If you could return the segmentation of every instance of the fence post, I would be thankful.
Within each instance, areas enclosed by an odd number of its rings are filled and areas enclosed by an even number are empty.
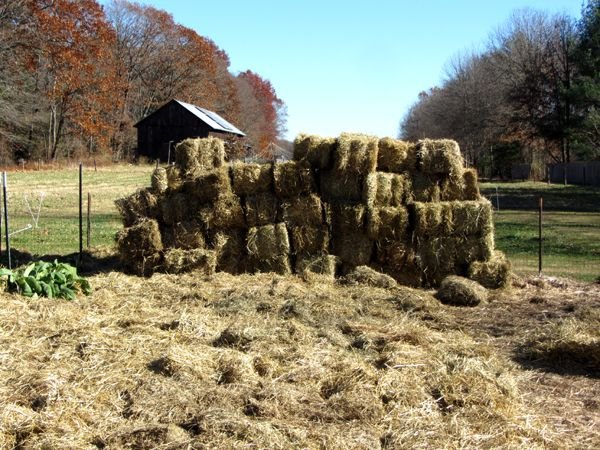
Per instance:
[[[83,253],[83,188],[82,190],[83,182],[83,166],[81,162],[79,165],[79,261],[81,261]]]
[[[540,196],[539,201],[539,224],[538,228],[539,235],[538,258],[538,262],[539,276],[543,275],[542,274],[542,253],[543,249],[542,238],[542,227],[543,205],[543,198],[544,197]]]
[[[5,230],[5,234],[7,254],[7,263],[9,269],[12,269],[11,255],[10,246],[10,241],[9,226],[7,204],[7,181],[6,172],[3,172],[3,194],[4,214]]]
[[[92,197],[90,192],[88,192],[87,214],[87,246],[88,250],[90,249],[91,245],[91,201]]]

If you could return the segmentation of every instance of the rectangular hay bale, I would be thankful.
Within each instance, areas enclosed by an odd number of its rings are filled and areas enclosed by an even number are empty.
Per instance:
[[[433,140],[429,139],[425,139],[417,142],[417,168],[424,173],[430,175],[444,175],[456,178],[461,178],[464,169],[463,160],[458,144],[455,141],[447,139]]]
[[[464,195],[463,200],[480,200],[481,198],[479,187],[478,180],[477,170],[473,168],[469,169],[465,169],[463,173]]]
[[[200,208],[196,217],[202,222],[207,230],[214,229],[245,228],[246,226],[245,217],[240,198],[233,194],[219,196],[219,197],[213,204],[206,204]]]
[[[257,227],[253,227],[248,230],[246,240],[246,248],[249,256],[254,259],[261,260],[266,260],[289,255],[290,251],[290,244],[287,229],[284,223],[273,224]]]
[[[473,236],[471,235],[483,236],[493,232],[493,225],[492,208],[491,203],[486,199],[475,201],[452,202],[452,211],[454,222],[455,234],[463,236]]]
[[[405,241],[393,239],[382,239],[375,242],[375,250],[376,254],[374,264],[375,267],[384,273],[393,277],[399,284],[415,287],[421,286],[421,271],[417,264],[415,252],[411,244]]]
[[[273,165],[270,163],[263,164],[249,163],[238,163],[231,164],[233,192],[238,195],[252,195],[267,192],[271,192],[273,185]]]
[[[245,268],[246,254],[245,231],[241,229],[231,229],[227,230],[222,230],[215,232],[212,236],[212,245],[216,254],[216,271],[223,272],[227,272],[233,274],[238,274],[243,272]]]
[[[216,261],[215,251],[203,249],[186,249],[173,248],[165,252],[161,269],[168,273],[177,274],[193,271],[199,271],[208,276],[215,273]]]
[[[273,167],[273,176],[275,193],[278,197],[283,199],[311,193],[315,191],[316,185],[315,178],[313,172],[308,164],[304,162],[290,161],[275,163]]]
[[[333,254],[339,257],[344,264],[353,267],[364,265],[368,265],[372,257],[374,245],[373,241],[364,233],[348,230],[334,231],[331,237]]]
[[[361,232],[366,227],[367,209],[365,205],[359,204],[332,203],[327,205],[331,222],[334,232],[337,231],[349,230],[355,232]]]
[[[319,226],[323,224],[323,207],[320,197],[312,193],[311,195],[303,196],[291,199],[282,204],[282,220],[289,226],[298,225],[315,226]]]
[[[406,236],[409,223],[409,213],[406,207],[401,206],[399,207],[389,207],[369,208],[367,218],[367,233],[371,239],[402,239]]]
[[[379,140],[378,145],[377,170],[387,172],[401,173],[405,171],[414,171],[416,162],[416,150],[415,145],[404,141],[386,137]]]
[[[402,175],[384,172],[373,172],[367,176],[364,184],[363,201],[368,207],[400,206],[406,203],[405,199],[405,195],[410,188],[407,179]]]
[[[338,141],[334,138],[321,137],[314,135],[299,134],[294,141],[294,160],[308,162],[310,166],[319,169],[330,169],[333,164],[333,155]]]
[[[268,192],[245,197],[244,202],[244,208],[246,223],[248,227],[252,227],[265,225],[277,222],[279,217],[280,203],[279,199],[273,194]]]
[[[460,273],[456,263],[456,249],[452,240],[445,237],[432,237],[428,239],[421,240],[417,243],[415,252],[416,256],[415,259],[422,275],[422,281],[424,285],[434,287],[439,285],[446,276]]]
[[[219,196],[231,193],[231,184],[227,167],[223,167],[214,170],[203,172],[194,178],[184,182],[183,187],[183,192],[196,198],[201,203],[207,203],[215,201]]]
[[[182,174],[185,178],[192,178],[205,171],[211,171],[224,165],[225,155],[224,145],[222,140],[214,137],[208,137],[206,138],[192,138],[186,139],[176,144],[174,157],[176,165],[180,170]]]
[[[140,189],[133,194],[116,200],[115,204],[120,215],[124,226],[131,226],[140,221],[148,218],[155,219],[160,216],[160,209],[157,197],[148,189]]]
[[[116,238],[118,250],[121,262],[125,268],[138,275],[148,276],[154,271],[161,258],[161,253],[163,249],[163,245],[158,222],[155,220],[148,219],[143,220],[132,226],[119,231]]]
[[[407,194],[407,201],[409,200],[419,202],[439,202],[441,197],[439,181],[436,177],[421,173],[421,172],[416,171],[410,173],[410,195]]]
[[[165,246],[183,249],[206,248],[206,240],[203,228],[200,223],[193,221],[184,221],[168,227],[163,227],[162,232],[162,238]]]
[[[449,236],[453,234],[454,230],[454,219],[453,215],[454,209],[454,202],[441,202],[435,203],[415,202],[410,207],[412,211],[414,230],[414,235],[418,238],[433,236]]]
[[[296,262],[295,273],[302,275],[313,274],[322,275],[332,280],[334,280],[339,270],[341,262],[337,256],[333,255],[322,255],[320,256],[315,256],[311,257],[299,258]]]
[[[179,222],[187,221],[195,217],[199,210],[199,203],[194,197],[175,191],[169,193],[163,197],[160,203],[162,222],[168,225],[173,225]]]
[[[293,226],[289,228],[289,234],[293,253],[298,257],[302,257],[326,254],[329,250],[330,237],[328,228],[324,226],[319,227],[305,226]]]
[[[282,255],[267,259],[261,259],[251,258],[249,264],[249,272],[270,273],[276,273],[282,275],[288,275],[292,273],[292,268],[290,259],[288,255]]]
[[[373,136],[360,134],[342,133],[338,139],[338,144],[334,156],[334,168],[339,171],[355,174],[365,175],[375,171],[377,166],[378,138]]]
[[[331,202],[335,201],[348,202],[360,202],[363,197],[363,177],[336,170],[320,171],[320,189],[323,200]]]

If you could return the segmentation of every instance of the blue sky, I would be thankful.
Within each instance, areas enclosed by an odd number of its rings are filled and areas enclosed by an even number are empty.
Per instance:
[[[396,136],[400,120],[420,92],[440,83],[443,79],[445,64],[459,51],[474,48],[484,48],[489,34],[507,20],[513,10],[527,7],[555,13],[564,12],[576,18],[580,18],[581,0],[412,0],[332,1],[322,0],[287,1],[283,0],[232,0],[226,1],[142,0],[139,2],[169,11],[176,21],[210,38],[229,54],[233,73],[250,69],[270,80],[288,108],[288,138],[292,139],[300,132],[334,136],[344,131],[369,133],[381,136]]]

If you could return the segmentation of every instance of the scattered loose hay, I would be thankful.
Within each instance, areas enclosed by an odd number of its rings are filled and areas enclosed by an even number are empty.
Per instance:
[[[151,178],[151,187],[153,191],[157,196],[163,193],[167,190],[169,186],[167,172],[165,168],[161,167],[157,167],[153,172]]]
[[[452,140],[435,140],[425,139],[417,142],[417,165],[419,170],[428,175],[443,175],[458,178],[462,177],[463,171],[463,159],[458,144]]]
[[[155,220],[146,219],[131,227],[125,228],[118,233],[116,239],[121,261],[125,268],[139,275],[148,275],[152,273],[162,257],[160,253],[163,249],[163,246],[158,224]]]
[[[277,222],[279,217],[280,201],[273,193],[263,193],[250,196],[246,196],[244,200],[244,212],[247,226],[252,227],[261,226]]]
[[[349,273],[345,275],[344,280],[350,284],[365,284],[369,286],[388,289],[392,288],[397,286],[397,282],[391,277],[375,270],[367,266],[358,266]]]
[[[337,170],[320,171],[320,191],[323,200],[330,202],[334,201],[349,202],[360,202],[363,197],[363,180],[361,176],[349,174],[345,172]]]
[[[317,227],[323,225],[323,208],[321,200],[317,195],[311,194],[312,195],[297,197],[292,199],[282,204],[282,217],[284,222],[289,226],[299,226],[301,225]]]
[[[300,134],[296,138],[294,142],[294,160],[299,161],[306,161],[313,167],[319,169],[331,169],[333,162],[333,155],[338,141],[334,138],[325,138],[320,136]]]
[[[273,165],[269,163],[265,164],[257,164],[235,163],[231,165],[231,171],[233,183],[233,190],[236,195],[252,195],[260,193],[271,192],[273,185]]]
[[[142,220],[149,218],[156,219],[159,214],[159,209],[157,197],[148,189],[140,189],[135,193],[127,197],[116,200],[115,204],[120,215],[124,226],[131,226]]]
[[[373,172],[367,176],[364,185],[363,201],[369,208],[392,206],[396,207],[406,204],[405,195],[409,189],[406,178],[402,175],[383,172]]]
[[[416,157],[416,153],[414,144],[386,137],[379,140],[378,147],[377,170],[387,172],[401,173],[407,171],[412,171],[415,169]]]
[[[456,306],[475,306],[487,301],[487,290],[477,282],[463,277],[453,275],[445,278],[440,285],[436,295],[438,299],[444,303]]]
[[[334,159],[334,166],[336,170],[356,175],[356,174],[365,175],[375,171],[377,166],[378,140],[376,137],[359,134],[342,133],[338,139],[338,145],[335,152]]]
[[[289,161],[284,162],[275,163],[273,169],[273,174],[275,194],[280,198],[284,199],[296,197],[302,195],[313,193],[316,188],[316,184],[314,175],[309,164],[305,162]]]
[[[173,248],[165,252],[164,256],[162,269],[167,273],[179,274],[190,271],[198,271],[207,276],[214,274],[216,265],[216,256],[214,251],[202,249],[190,249],[188,250]]]
[[[380,239],[400,240],[406,237],[409,223],[409,215],[406,207],[380,207],[378,208],[372,208],[368,210],[367,227],[367,232],[370,237],[375,240]]]
[[[481,261],[474,261],[469,265],[468,276],[480,284],[489,289],[501,288],[507,286],[511,271],[511,266],[510,262],[506,257],[504,253],[500,251],[494,251],[492,257],[487,260]]]

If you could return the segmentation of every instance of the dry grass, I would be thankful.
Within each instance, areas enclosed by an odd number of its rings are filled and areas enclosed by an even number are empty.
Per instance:
[[[546,448],[562,441],[551,441],[541,414],[526,408],[518,386],[522,378],[517,368],[488,345],[478,343],[462,331],[438,331],[441,322],[430,319],[444,315],[444,307],[425,292],[404,288],[384,289],[361,286],[339,286],[316,276],[309,281],[269,274],[236,277],[221,273],[207,279],[197,272],[186,275],[156,275],[144,280],[114,272],[93,277],[94,295],[72,302],[25,298],[1,293],[0,316],[2,347],[0,358],[0,448],[249,448]]]

